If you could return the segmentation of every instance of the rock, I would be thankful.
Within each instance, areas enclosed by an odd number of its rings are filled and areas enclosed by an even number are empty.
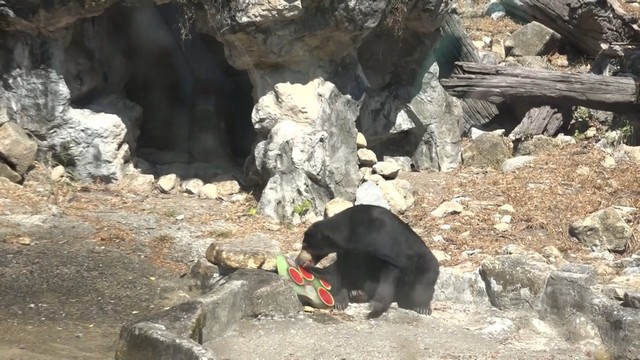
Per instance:
[[[384,162],[398,165],[400,167],[400,171],[411,172],[412,160],[410,157],[402,156],[384,156],[383,159]]]
[[[227,277],[228,281],[245,281],[248,285],[248,296],[245,300],[246,304],[245,308],[243,312],[243,316],[249,318],[273,317],[280,316],[289,317],[298,314],[304,309],[293,288],[289,278],[285,279],[275,273],[252,269],[239,269]]]
[[[533,156],[519,156],[504,160],[502,164],[502,171],[506,173],[511,172],[517,169],[525,166],[532,162],[536,158]]]
[[[156,187],[156,183],[154,175],[149,174],[141,174],[136,172],[131,174],[126,175],[120,180],[120,184],[125,188],[135,193],[142,194],[146,194],[151,192]]]
[[[218,195],[227,196],[233,195],[238,193],[241,191],[241,187],[237,180],[230,176],[224,175],[214,178],[213,182],[216,186],[218,193]]]
[[[378,174],[387,179],[394,179],[397,177],[400,170],[400,166],[394,163],[387,162],[381,161],[383,162],[377,162],[374,166],[373,164],[373,169],[374,173]]]
[[[209,292],[212,287],[212,280],[218,277],[219,273],[217,266],[213,265],[205,258],[201,258],[193,264],[190,268],[189,273],[189,277],[196,281],[196,288],[204,290],[203,292]]]
[[[485,285],[479,273],[476,268],[470,268],[464,264],[453,267],[441,267],[439,276],[435,287],[434,300],[438,302],[481,305],[490,305],[487,295]]]
[[[624,144],[623,144],[619,147],[629,160],[635,164],[640,164],[640,146],[628,146]]]
[[[543,248],[541,252],[542,255],[553,262],[558,262],[563,260],[563,256],[559,249],[558,249],[554,246],[548,246],[544,248]]]
[[[372,150],[362,148],[357,150],[357,154],[359,163],[360,165],[369,167],[374,165],[377,163],[377,159],[376,155]]]
[[[536,255],[499,255],[482,263],[480,273],[486,285],[488,294],[492,305],[500,309],[517,308],[528,309],[537,307],[540,296],[544,290],[546,280],[550,272],[554,270],[553,266],[547,264],[542,256]]]
[[[372,181],[366,181],[357,188],[356,194],[355,205],[364,204],[374,205],[383,207],[387,209],[391,209],[391,208],[388,202],[385,198],[383,191]]]
[[[608,168],[614,168],[616,165],[616,161],[612,156],[608,155],[607,155],[601,163],[603,167]]]
[[[1,126],[0,127],[0,157],[3,158],[11,164],[18,175],[24,175],[27,171],[34,163],[37,149],[37,144],[32,140],[29,137],[19,125],[13,122],[8,122]]]
[[[19,183],[22,181],[22,177],[17,173],[10,167],[7,164],[0,162],[0,176],[1,178],[5,178],[14,183]]]
[[[420,129],[425,132],[421,135],[421,140],[412,157],[412,161],[418,171],[429,170],[450,171],[458,167],[461,162],[461,147],[462,143],[461,132],[463,124],[463,114],[460,100],[449,96],[439,83],[439,72],[438,62],[427,60],[431,67],[423,74],[421,91],[412,99],[407,108],[403,109],[398,115],[399,118],[405,117],[409,119],[419,119],[422,125]],[[419,131],[415,128],[413,132]]]
[[[491,0],[487,5],[484,13],[486,17],[487,16],[488,16],[493,20],[497,20],[505,16],[506,16],[506,10],[502,4],[498,1],[494,0]]]
[[[632,230],[615,208],[610,207],[594,212],[584,219],[576,221],[569,226],[569,234],[587,246],[614,251],[623,251],[633,236]]]
[[[377,174],[372,174],[369,178],[369,180],[373,182],[377,185],[379,186],[379,184],[386,181],[381,175]]]
[[[509,157],[509,151],[504,142],[504,137],[491,133],[485,133],[479,136],[462,150],[462,161],[465,166],[484,167],[496,167],[503,163],[503,161]]]
[[[178,178],[176,174],[168,174],[170,175],[165,175],[159,178],[157,182],[157,187],[160,191],[164,193],[168,193],[172,191],[178,184]]]
[[[395,179],[387,181],[387,182],[393,185],[404,198],[407,208],[414,206],[415,199],[413,195],[413,192],[410,181],[403,179]]]
[[[531,138],[527,139],[517,142],[514,146],[514,150],[513,152],[514,156],[534,155],[550,151],[556,149],[562,145],[563,143],[555,138],[550,137],[542,135],[535,135]]]
[[[211,352],[201,352],[206,349],[200,345],[227,334],[241,319],[246,303],[245,299],[249,296],[247,281],[229,281],[217,287],[209,293],[196,299],[181,303],[161,312],[148,316],[131,325],[126,325],[122,327],[116,350],[116,359],[139,359],[143,358],[154,359],[216,359],[210,356]],[[144,331],[143,329],[152,329],[155,331]],[[194,353],[201,357],[191,357]],[[204,358],[202,354],[209,354]]]
[[[438,218],[441,218],[448,215],[453,214],[457,214],[461,213],[464,209],[463,205],[457,202],[451,201],[446,201],[439,205],[436,209],[431,212],[431,216]]]
[[[213,241],[206,251],[206,258],[212,263],[218,266],[233,269],[261,269],[269,271],[276,270],[276,257],[281,251],[279,242],[264,234],[257,233],[240,239],[231,239],[217,240]]]
[[[545,314],[555,316],[561,319],[564,319],[577,312],[589,315],[590,313],[589,308],[593,295],[591,288],[596,282],[595,277],[591,274],[577,273],[562,271],[553,271],[548,277],[542,300],[542,310]]]
[[[560,35],[554,31],[535,21],[532,21],[514,32],[506,41],[509,45],[505,45],[505,51],[508,56],[536,56],[549,55],[557,51],[560,40]]]
[[[522,247],[515,244],[509,244],[507,245],[501,249],[500,254],[503,255],[523,255],[527,253]]]
[[[57,165],[51,170],[51,174],[50,176],[51,180],[56,181],[60,181],[64,179],[66,172],[66,171],[65,167],[61,165]]]
[[[626,307],[637,309],[640,309],[640,292],[625,292],[624,295],[624,301],[622,305]]]
[[[204,185],[203,181],[200,179],[195,178],[191,178],[183,181],[180,183],[180,187],[181,191],[194,195],[199,195],[201,190]]]
[[[439,263],[446,262],[450,260],[451,260],[451,256],[446,253],[446,252],[439,250],[432,250],[432,252],[438,261]]]
[[[210,350],[203,347],[197,342],[191,339],[186,339],[176,335],[166,330],[166,327],[156,324],[148,322],[142,322],[123,327],[121,331],[118,346],[115,357],[116,360],[132,360],[145,358],[150,359],[167,360],[177,358],[187,360],[214,360],[218,357]]]
[[[201,187],[199,192],[199,196],[202,198],[209,199],[216,199],[218,196],[218,192],[216,184],[215,184],[209,183],[211,184],[206,184]]]
[[[365,136],[360,132],[358,132],[356,138],[356,144],[358,149],[365,148],[367,147],[367,142]]]
[[[30,71],[17,69],[6,75],[5,96],[6,102],[11,105],[7,110],[10,118],[40,141],[38,147],[54,150],[54,160],[65,166],[73,165],[74,178],[80,179],[99,179],[106,182],[118,180],[123,176],[130,153],[130,144],[126,142],[127,134],[135,139],[137,135],[133,124],[139,123],[139,118],[131,118],[142,115],[141,108],[117,95],[101,98],[87,105],[89,109],[78,109],[70,106],[70,93],[63,77],[56,71],[43,67]],[[61,43],[52,43],[52,52],[63,51],[55,48]]]
[[[382,192],[385,199],[388,203],[392,211],[397,214],[400,214],[405,212],[409,206],[403,195],[394,185],[394,183],[387,181],[383,181],[376,183]]]
[[[493,226],[494,228],[495,229],[502,232],[505,231],[509,230],[510,227],[508,223],[501,223],[503,222],[496,224]]]
[[[257,171],[268,177],[268,182],[262,193],[258,207],[259,211],[271,219],[288,220],[294,215],[294,207],[305,201],[310,201],[310,210],[317,215],[324,213],[324,204],[334,197],[340,197],[350,201],[354,199],[359,179],[358,175],[355,120],[358,115],[358,103],[349,96],[342,95],[335,85],[330,82],[318,78],[305,84],[281,83],[259,100],[253,110],[252,119],[254,126],[259,133],[270,134],[267,139],[256,144],[254,153]]]
[[[353,206],[352,202],[339,198],[334,198],[328,202],[325,206],[325,218],[329,218],[342,211]]]
[[[359,172],[361,179],[362,182],[369,180],[373,173],[373,172],[372,168],[368,167],[363,167],[359,169]]]
[[[498,212],[501,214],[511,214],[515,213],[515,211],[512,205],[508,204],[504,204],[498,208]]]

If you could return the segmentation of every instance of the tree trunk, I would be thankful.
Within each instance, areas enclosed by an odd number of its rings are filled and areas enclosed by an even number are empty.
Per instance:
[[[601,43],[611,43],[620,42],[624,43],[637,40],[640,32],[638,27],[634,25],[636,21],[624,12],[617,0],[502,0],[501,2],[509,14],[513,15],[528,21],[536,21],[559,33],[565,39],[588,55],[594,57],[601,51]]]
[[[631,112],[639,110],[636,88],[636,81],[631,77],[618,77],[602,76],[591,74],[581,74],[565,73],[547,70],[536,70],[517,67],[510,67],[457,62],[456,66],[460,67],[464,74],[453,74],[450,79],[442,79],[441,84],[450,94],[457,97],[482,99],[496,103],[504,101],[520,102],[525,101],[532,106],[551,105],[575,105],[608,111],[621,112]]]
[[[441,77],[443,72],[448,76],[450,72],[445,68],[446,64],[452,64],[456,61],[476,62],[480,61],[477,51],[470,39],[458,15],[451,13],[446,16],[441,28],[443,35],[439,46],[441,70]],[[466,132],[472,127],[477,127],[485,124],[492,120],[499,112],[496,105],[483,100],[470,98],[461,99],[464,121],[464,131]],[[461,71],[455,68],[453,70],[454,73]]]

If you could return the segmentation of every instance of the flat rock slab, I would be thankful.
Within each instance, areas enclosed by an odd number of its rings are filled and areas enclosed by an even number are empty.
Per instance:
[[[271,271],[276,271],[276,256],[282,252],[278,241],[264,234],[257,233],[243,238],[233,239],[218,240],[211,243],[206,252],[206,258],[213,264],[224,267],[234,269],[261,269]]]

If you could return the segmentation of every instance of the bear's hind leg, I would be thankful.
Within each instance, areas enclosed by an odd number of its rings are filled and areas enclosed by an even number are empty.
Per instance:
[[[390,266],[381,272],[379,282],[374,294],[370,302],[371,306],[371,310],[367,317],[368,319],[377,318],[387,311],[392,302],[395,301],[396,285],[401,275],[399,271]]]

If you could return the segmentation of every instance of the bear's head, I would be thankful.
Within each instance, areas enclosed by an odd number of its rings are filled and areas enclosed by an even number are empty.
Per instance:
[[[307,267],[314,266],[321,260],[330,254],[336,251],[333,239],[324,231],[319,223],[313,224],[305,231],[301,250],[296,259],[297,264],[302,267]]]

